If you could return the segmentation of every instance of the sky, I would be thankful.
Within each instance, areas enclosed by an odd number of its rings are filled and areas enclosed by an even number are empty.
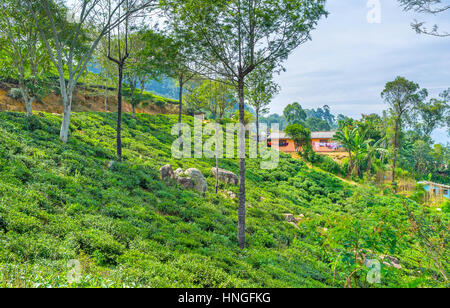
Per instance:
[[[395,0],[379,0],[380,8],[379,23],[369,23],[367,17],[371,9],[367,4],[378,0],[328,0],[327,9],[330,15],[319,22],[317,29],[312,32],[312,40],[300,46],[284,64],[287,71],[274,78],[282,89],[271,105],[271,112],[281,114],[286,106],[293,102],[299,102],[303,108],[316,108],[326,105],[330,106],[334,114],[342,114],[355,118],[360,118],[361,114],[378,113],[388,108],[380,96],[385,84],[398,76],[402,76],[429,90],[430,97],[436,97],[442,92],[450,87],[450,38],[440,38],[416,34],[410,24],[415,19],[426,21],[430,27],[437,23],[444,30],[450,31],[450,12],[439,16],[420,15],[403,11]],[[434,141],[446,144],[450,139],[445,129],[439,129],[433,135]]]

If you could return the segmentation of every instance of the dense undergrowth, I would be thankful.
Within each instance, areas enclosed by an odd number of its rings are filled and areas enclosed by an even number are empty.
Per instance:
[[[124,116],[124,162],[108,166],[115,156],[115,115],[95,113],[74,114],[71,126],[71,137],[67,146],[58,140],[60,116],[48,114],[35,115],[31,121],[20,113],[0,113],[0,287],[317,287],[347,286],[372,287],[443,287],[447,286],[435,262],[420,252],[423,242],[409,212],[432,221],[431,236],[436,240],[448,241],[448,211],[438,212],[387,192],[382,193],[373,188],[352,186],[326,172],[308,168],[302,161],[283,156],[277,170],[260,170],[258,160],[248,160],[247,185],[247,248],[241,252],[237,247],[237,200],[226,198],[228,190],[238,194],[238,187],[221,184],[219,195],[214,194],[215,181],[210,171],[216,161],[208,159],[172,160],[171,147],[174,137],[170,133],[177,116],[151,115]],[[164,184],[159,179],[158,169],[168,162],[175,168],[199,168],[207,177],[209,190],[204,198],[193,191],[185,191],[175,184]],[[399,258],[402,270],[381,264],[381,284],[368,284],[366,279],[369,269],[362,264],[362,255],[370,253],[374,259],[383,254]],[[68,260],[78,259],[82,266],[82,280],[71,284],[66,280],[69,271]],[[220,163],[222,168],[238,173],[238,161],[223,158]],[[284,213],[304,216],[297,228],[285,221]],[[448,251],[444,248],[440,263],[448,273]],[[186,116],[183,121],[192,124],[192,118]]]

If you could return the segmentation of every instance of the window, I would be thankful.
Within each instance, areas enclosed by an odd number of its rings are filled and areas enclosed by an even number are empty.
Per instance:
[[[288,140],[280,140],[280,145],[279,143],[280,147],[286,147],[290,144],[286,141]]]

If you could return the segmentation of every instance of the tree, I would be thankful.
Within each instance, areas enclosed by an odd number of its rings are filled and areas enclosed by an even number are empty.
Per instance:
[[[377,152],[378,153],[385,153],[388,151],[382,147],[382,146],[385,141],[384,137],[380,139],[376,140],[370,139],[366,141],[366,155],[365,159],[367,163],[367,167],[366,170],[369,174],[371,172],[373,161],[376,157]]]
[[[323,108],[324,113],[323,114],[323,120],[327,122],[330,126],[333,126],[335,124],[336,118],[331,112],[331,108],[327,105],[326,104]]]
[[[266,123],[267,125],[268,130],[270,126],[274,123],[279,124],[279,129],[283,130],[287,125],[287,122],[284,116],[281,116],[277,114],[273,114],[267,117],[262,117],[260,121],[262,123]]]
[[[233,106],[237,103],[233,91],[234,89],[224,82],[211,80],[204,80],[201,84],[194,89],[188,96],[188,101],[192,101],[193,104],[195,104],[197,109],[202,109],[208,112],[210,112],[215,121],[221,121],[226,113],[232,110]]]
[[[93,56],[94,60],[94,65],[99,71],[99,75],[102,81],[104,93],[104,101],[105,113],[108,112],[108,92],[109,88],[117,86],[117,69],[115,63],[111,62],[107,57],[108,53],[108,38],[103,38],[100,43]]]
[[[308,128],[312,131],[329,131],[331,130],[331,126],[324,120],[314,117],[310,117],[305,121],[303,121],[303,125]]]
[[[240,171],[238,222],[238,235],[239,247],[243,249],[245,245],[245,222],[246,202],[245,179],[245,132],[243,128],[244,124],[245,102],[245,82],[249,74],[261,65],[268,63],[274,67],[278,67],[289,55],[293,50],[310,39],[310,33],[316,26],[321,17],[327,14],[324,8],[325,0],[307,0],[303,1],[281,0],[167,0],[162,1],[170,10],[170,19],[179,26],[177,30],[190,34],[199,56],[194,60],[203,67],[234,84],[238,93],[241,130],[239,131]]]
[[[152,73],[156,78],[165,75],[177,81],[178,85],[178,91],[179,107],[178,112],[179,138],[182,133],[181,127],[182,119],[184,91],[186,84],[198,76],[200,70],[196,70],[195,62],[192,60],[195,56],[195,51],[191,43],[190,35],[185,33],[184,37],[180,35],[181,31],[177,31],[178,26],[174,22],[169,29],[164,30],[170,34],[165,35],[157,31],[151,30],[146,31],[143,40],[146,46],[140,56],[145,62],[146,71]]]
[[[291,124],[286,127],[285,131],[288,136],[294,141],[297,153],[302,147],[304,153],[304,151],[307,147],[311,147],[311,141],[312,143],[311,135],[311,131],[307,128],[304,127],[300,124]]]
[[[339,142],[347,151],[349,155],[349,160],[348,173],[349,177],[352,173],[353,167],[353,156],[352,152],[354,148],[354,144],[353,141],[354,141],[357,129],[349,125],[344,125],[346,126],[341,126],[334,137],[334,140]]]
[[[121,135],[122,113],[122,92],[124,68],[127,60],[129,58],[131,45],[129,38],[130,38],[130,16],[128,15],[124,20],[116,25],[108,34],[108,52],[107,56],[109,60],[117,65],[118,73],[118,78],[117,99],[118,103],[117,128],[116,144],[118,161],[122,161],[122,140]],[[128,6],[129,2],[125,0],[124,7],[119,7],[117,11],[117,19],[121,19],[122,14],[130,9]],[[116,29],[114,40],[112,38],[113,33]]]
[[[394,123],[393,157],[392,160],[393,164],[392,176],[392,180],[394,187],[396,184],[396,175],[397,159],[399,147],[400,135],[404,121],[407,120],[414,107],[427,96],[426,90],[420,90],[419,85],[402,77],[397,77],[396,80],[387,83],[381,95],[382,98],[389,104],[391,113]]]
[[[304,122],[306,120],[307,116],[306,112],[298,102],[294,102],[296,103],[290,104],[284,109],[284,110],[283,114],[289,124],[300,124]]]
[[[45,48],[40,40],[39,31],[36,26],[32,14],[38,14],[28,9],[28,2],[24,0],[2,0],[0,7],[3,11],[0,15],[0,31],[7,39],[8,43],[1,44],[0,49],[4,49],[9,55],[14,65],[14,69],[18,77],[19,87],[25,103],[27,116],[32,116],[33,104],[39,95],[45,92],[44,85],[42,81],[45,71],[49,69],[49,59],[45,52]]]
[[[239,110],[236,110],[234,117],[238,122],[244,124],[242,125],[246,126],[251,123],[255,121],[255,119],[254,115],[250,112],[246,110],[244,113],[244,117],[243,121],[241,118],[241,114]]]
[[[399,0],[400,3],[405,11],[413,11],[426,14],[435,15],[443,13],[450,10],[450,4],[443,4],[441,0]],[[425,22],[414,21],[411,25],[417,33],[441,37],[446,37],[450,36],[450,33],[446,32],[439,32],[439,25],[434,25],[432,29],[427,29],[425,26]]]
[[[249,103],[255,110],[256,116],[257,144],[259,144],[260,140],[259,120],[261,115],[267,114],[269,111],[269,107],[268,107],[274,96],[278,94],[281,88],[273,80],[273,67],[269,67],[266,65],[262,65],[257,68],[250,74],[246,84],[247,94],[248,99]]]
[[[132,107],[132,117],[136,118],[136,108],[144,99],[144,93],[146,85],[149,79],[158,79],[160,76],[160,70],[154,67],[154,61],[149,60],[146,48],[148,43],[146,40],[149,39],[149,32],[154,35],[153,31],[142,30],[138,32],[130,35],[130,43],[133,48],[129,51],[129,55],[124,73],[125,78],[130,88],[129,101]],[[138,87],[141,90],[138,92]],[[152,59],[155,57],[154,53]]]
[[[416,109],[418,113],[422,120],[420,124],[419,128],[425,136],[430,136],[435,129],[445,125],[446,120],[445,116],[449,109],[449,105],[447,103],[444,98],[444,94],[441,95],[442,100],[432,98],[428,103],[423,102],[419,102]]]
[[[71,1],[72,9],[68,9],[68,2],[62,1],[57,3],[50,0],[35,1],[27,0],[28,6],[32,13],[34,20],[44,42],[48,53],[58,73],[63,107],[63,116],[60,134],[60,138],[65,144],[68,140],[69,126],[71,114],[73,92],[79,79],[86,69],[101,39],[131,16],[147,8],[155,7],[156,0],[79,0]],[[61,26],[62,21],[66,21],[71,19],[71,28]],[[128,9],[120,14],[116,14],[125,4]],[[80,48],[80,40],[84,40],[85,48]],[[49,23],[49,31],[46,30]]]

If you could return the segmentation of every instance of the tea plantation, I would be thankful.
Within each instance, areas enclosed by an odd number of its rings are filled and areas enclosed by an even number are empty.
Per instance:
[[[444,277],[448,270],[448,206],[439,211],[422,207],[415,202],[375,188],[350,185],[331,174],[316,167],[311,169],[302,161],[282,156],[277,170],[260,170],[258,160],[247,160],[247,249],[239,251],[237,240],[237,199],[230,199],[229,192],[238,193],[238,186],[220,184],[219,195],[214,192],[215,180],[210,170],[216,164],[214,159],[173,159],[170,150],[175,137],[169,134],[177,116],[138,114],[136,119],[124,114],[124,163],[110,163],[115,157],[115,114],[81,113],[73,114],[70,139],[67,146],[59,141],[60,116],[41,113],[28,120],[23,113],[0,113],[0,287],[301,287],[449,287]],[[205,196],[171,183],[161,183],[158,171],[164,164],[171,164],[173,168],[199,168],[207,178],[209,189]],[[371,284],[366,278],[375,270],[364,265],[365,258],[377,260],[380,265],[380,282]],[[81,278],[72,282],[68,279],[70,259],[81,263]],[[222,168],[238,173],[238,161],[223,158],[220,162]],[[304,215],[297,223],[288,223],[283,214]],[[400,266],[390,264],[383,255],[398,259]],[[186,116],[183,121],[192,125],[193,119]]]

